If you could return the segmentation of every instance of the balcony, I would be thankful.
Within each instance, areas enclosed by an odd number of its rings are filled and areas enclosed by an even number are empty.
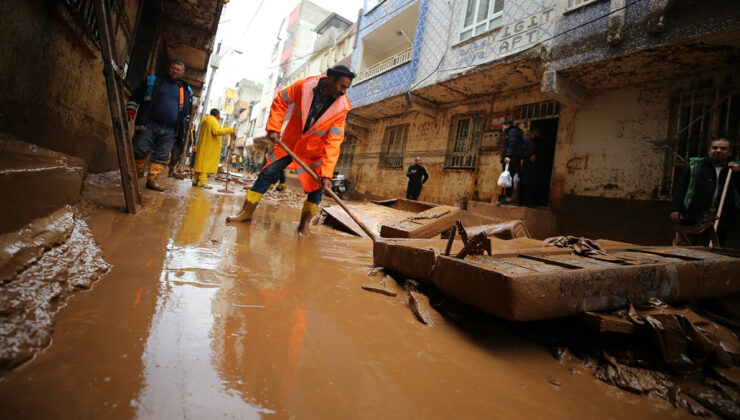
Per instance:
[[[355,83],[359,83],[379,75],[408,62],[411,61],[412,52],[412,48],[410,47],[371,66],[357,75],[355,79]]]

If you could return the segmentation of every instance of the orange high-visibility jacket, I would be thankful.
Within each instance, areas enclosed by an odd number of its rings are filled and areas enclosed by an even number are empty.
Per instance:
[[[321,177],[331,178],[340,153],[340,146],[344,139],[344,128],[346,115],[351,109],[350,101],[344,95],[336,99],[318,120],[303,134],[303,128],[306,122],[314,94],[313,90],[323,76],[315,76],[301,80],[289,86],[278,93],[274,99],[271,108],[266,130],[280,132],[286,115],[290,112],[289,121],[282,135],[282,141],[289,148]],[[298,174],[305,192],[315,191],[320,186],[306,173],[304,177]],[[288,154],[280,146],[275,145],[273,152],[275,160],[282,158]],[[300,167],[294,162],[288,168]],[[271,163],[272,155],[267,164]]]

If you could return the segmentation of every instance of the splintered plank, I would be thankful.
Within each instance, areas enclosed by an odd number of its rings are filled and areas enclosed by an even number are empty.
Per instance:
[[[607,268],[620,266],[621,265],[614,262],[605,261],[600,259],[570,254],[566,254],[562,255],[548,255],[547,260],[555,261],[583,268]]]
[[[584,312],[574,316],[575,319],[600,332],[612,332],[626,334],[634,334],[638,333],[638,326],[628,319],[624,319],[617,316],[605,313],[593,312]]]
[[[676,263],[683,262],[684,260],[677,258],[664,257],[659,255],[633,251],[619,251],[608,254],[624,261],[631,265],[638,265],[662,263]]]
[[[461,216],[461,211],[458,207],[444,206],[438,206],[405,218],[394,223],[384,223],[381,227],[380,232],[382,237],[393,238],[431,238],[449,229],[452,224]]]
[[[470,256],[468,260],[477,262],[486,265],[491,269],[500,273],[510,275],[529,274],[547,272],[560,271],[565,269],[557,265],[553,265],[530,259],[518,257],[501,258],[484,256]]]
[[[667,247],[661,247],[659,248],[652,248],[642,249],[641,251],[665,256],[674,257],[691,260],[707,260],[722,259],[726,257],[714,253],[691,248]]]

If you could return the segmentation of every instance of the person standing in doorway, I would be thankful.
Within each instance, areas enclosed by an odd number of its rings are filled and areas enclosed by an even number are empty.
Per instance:
[[[137,173],[142,178],[151,152],[146,188],[160,192],[165,189],[159,185],[157,178],[168,162],[175,142],[182,142],[189,124],[193,92],[189,85],[182,78],[186,66],[180,61],[174,59],[169,65],[166,76],[150,75],[135,89],[126,106],[128,120],[135,119],[135,134],[133,140],[133,148]],[[175,155],[181,154],[181,147],[176,150]],[[180,157],[173,156],[173,162]]]
[[[406,198],[412,200],[417,200],[421,192],[423,184],[428,180],[429,175],[423,166],[421,157],[417,156],[414,160],[414,164],[409,167],[406,174],[408,178],[408,183],[407,187]]]
[[[526,145],[523,140],[522,132],[512,121],[507,120],[502,125],[505,138],[502,150],[501,159],[503,170],[508,164],[508,170],[512,178],[519,173],[521,161]],[[511,205],[512,195],[515,188],[513,184],[511,187],[505,188],[501,197],[498,202],[500,204]]]
[[[195,160],[193,176],[193,186],[202,187],[208,189],[212,188],[207,183],[207,174],[218,172],[219,159],[221,155],[222,144],[221,137],[225,135],[231,135],[233,140],[234,134],[234,129],[230,127],[222,128],[219,123],[220,115],[220,111],[214,107],[210,112],[201,122],[201,127],[197,145],[197,152]]]
[[[708,225],[714,223],[728,171],[732,171],[728,192],[723,205],[717,231],[717,238],[722,246],[725,242],[729,232],[735,228],[738,211],[737,203],[740,195],[740,164],[730,160],[732,153],[731,142],[727,139],[721,138],[713,141],[709,148],[707,157],[700,157],[690,158],[688,164],[681,177],[677,182],[670,208],[670,218],[683,226],[696,226],[702,223]]]
[[[542,188],[544,175],[544,168],[542,156],[544,155],[544,145],[537,130],[528,130],[522,138],[524,146],[520,179],[519,205],[525,207],[540,204],[544,193]]]

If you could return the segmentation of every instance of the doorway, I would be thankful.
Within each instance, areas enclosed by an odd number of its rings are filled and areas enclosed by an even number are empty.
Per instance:
[[[535,206],[548,206],[549,197],[558,126],[559,118],[547,118],[549,119],[530,120],[530,130],[536,130],[540,135],[534,140],[535,144],[534,152],[535,158],[535,162],[525,162],[525,166],[523,172],[528,168],[532,171],[529,175],[522,174],[522,183],[526,178],[526,184],[522,184],[522,193],[527,194],[528,205]]]

